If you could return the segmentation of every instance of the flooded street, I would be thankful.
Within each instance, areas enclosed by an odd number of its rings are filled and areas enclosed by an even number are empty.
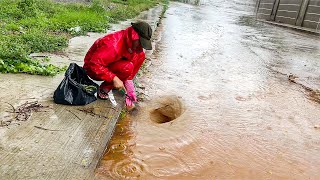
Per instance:
[[[320,179],[320,106],[319,102],[320,74],[320,41],[319,37],[262,23],[255,20],[254,10],[255,0],[201,0],[199,5],[171,2],[162,22],[160,37],[149,71],[138,79],[140,86],[144,86],[147,100],[141,103],[139,113],[135,115],[129,115],[119,123],[107,151],[96,172],[98,179],[260,179]]]

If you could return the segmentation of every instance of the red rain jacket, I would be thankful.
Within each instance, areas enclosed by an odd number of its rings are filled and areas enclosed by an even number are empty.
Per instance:
[[[91,72],[95,72],[95,76],[104,81],[111,82],[116,75],[108,69],[108,65],[114,62],[121,60],[126,60],[131,61],[134,65],[136,64],[135,60],[140,59],[144,60],[145,54],[142,48],[135,52],[130,53],[128,49],[132,49],[132,41],[139,39],[138,33],[134,31],[133,27],[129,27],[129,28],[109,34],[95,41],[87,53],[84,60],[84,69],[88,70],[88,68]],[[138,68],[134,67],[133,77],[140,67],[140,66]]]

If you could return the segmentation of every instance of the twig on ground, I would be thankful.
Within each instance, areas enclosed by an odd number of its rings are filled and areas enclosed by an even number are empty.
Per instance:
[[[45,111],[39,111],[43,108],[47,108],[50,106],[44,106],[38,103],[38,101],[30,102],[27,101],[27,102],[21,105],[16,108],[11,104],[7,102],[4,103],[11,105],[12,111],[5,111],[7,112],[16,114],[15,117],[9,120],[5,121],[1,120],[0,123],[0,127],[9,126],[14,121],[26,121],[30,118],[32,111],[39,112],[47,112]]]
[[[38,126],[34,126],[34,127],[42,130],[53,131],[66,131],[64,130],[54,130],[45,128]]]
[[[83,120],[76,115],[76,114],[69,110],[66,110],[69,112],[79,119],[79,120]]]
[[[16,111],[12,104],[11,104],[7,102],[4,103],[11,105],[9,106],[11,106],[13,110],[12,113],[14,113]],[[9,112],[10,112],[10,111],[9,110]]]
[[[83,112],[92,116],[95,116],[101,118],[108,118],[108,117],[98,114],[93,111],[95,109],[93,108],[88,108],[86,109],[77,109],[82,112]],[[115,108],[107,107],[113,109]]]

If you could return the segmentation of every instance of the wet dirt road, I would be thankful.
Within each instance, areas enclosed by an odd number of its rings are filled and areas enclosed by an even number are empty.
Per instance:
[[[97,170],[97,178],[102,179],[248,179],[320,179],[320,155],[320,106],[318,96],[320,65],[320,42],[318,37],[257,22],[254,19],[254,1],[250,0],[206,0],[197,5],[178,3],[171,3],[163,21],[161,38],[148,73],[138,80],[144,87],[148,100],[142,103],[140,112],[134,116],[129,116],[120,122],[106,154]]]

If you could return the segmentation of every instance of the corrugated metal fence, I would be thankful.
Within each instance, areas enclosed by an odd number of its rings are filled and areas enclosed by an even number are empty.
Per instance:
[[[264,19],[271,21],[275,21],[276,22],[289,24],[303,27],[310,28],[320,33],[320,0],[257,0],[257,6],[256,10],[257,14],[257,18]]]

